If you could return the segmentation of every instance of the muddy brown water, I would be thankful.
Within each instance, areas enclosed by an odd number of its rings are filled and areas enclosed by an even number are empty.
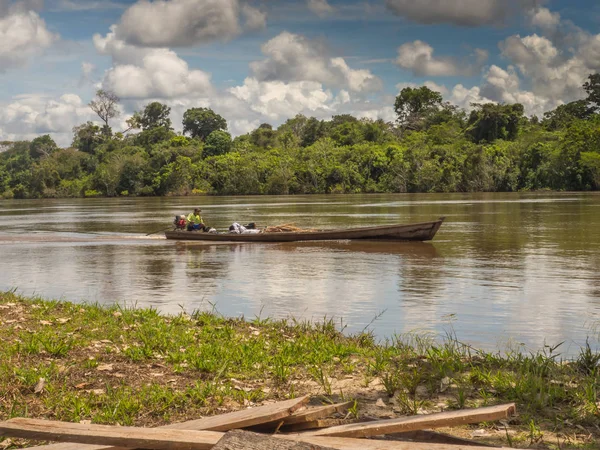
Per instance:
[[[133,306],[152,306],[168,313],[212,308],[227,316],[294,318],[317,320],[333,318],[350,333],[371,328],[380,339],[414,331],[439,336],[452,331],[462,340],[490,350],[519,346],[533,350],[565,341],[560,350],[564,355],[573,355],[589,336],[597,349],[600,318],[600,195],[591,193],[548,193],[540,194],[440,194],[266,197],[225,197],[45,200],[0,201],[0,291],[16,288],[19,293],[80,302],[118,303]],[[292,223],[299,227],[330,228],[430,221],[445,215],[446,221],[432,243],[346,242],[320,242],[273,244],[209,244],[166,241],[159,235],[144,236],[169,225],[175,214],[187,213],[198,204],[207,223],[223,230],[233,222],[256,222],[259,226]]]

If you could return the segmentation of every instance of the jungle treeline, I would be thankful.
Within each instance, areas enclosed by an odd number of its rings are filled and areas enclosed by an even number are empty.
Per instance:
[[[100,90],[89,106],[99,116],[100,124],[88,122],[74,128],[72,145],[60,149],[48,134],[29,141],[0,142],[0,198],[33,198],[119,196],[293,194],[516,191],[531,190],[596,190],[600,188],[600,74],[592,74],[583,86],[588,98],[559,106],[540,117],[527,117],[521,104],[474,104],[470,113],[442,100],[442,95],[425,87],[403,89],[395,100],[396,121],[358,119],[350,115],[338,115],[326,120],[298,115],[275,128],[265,123],[250,133],[233,138],[227,131],[227,120],[208,108],[192,108],[184,113],[182,132],[173,131],[169,106],[153,101],[127,120],[128,131],[114,133],[110,124],[119,114],[119,99],[111,92]]]

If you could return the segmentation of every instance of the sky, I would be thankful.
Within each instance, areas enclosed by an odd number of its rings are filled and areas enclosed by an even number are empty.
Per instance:
[[[0,141],[28,139],[48,133],[63,147],[71,144],[73,127],[89,121],[100,122],[88,106],[97,89],[108,89],[120,96],[121,115],[112,122],[115,131],[125,128],[125,120],[149,102],[158,101],[170,105],[175,129],[180,132],[183,113],[191,107],[210,107],[227,119],[230,132],[235,136],[248,132],[265,122],[276,126],[298,114],[326,119],[338,114],[393,121],[393,100],[402,88],[425,85],[444,94],[444,99],[468,110],[476,102],[523,103],[527,114],[539,116],[561,104],[585,97],[582,86],[589,74],[600,71],[600,2],[593,0],[108,0],[0,0]]]

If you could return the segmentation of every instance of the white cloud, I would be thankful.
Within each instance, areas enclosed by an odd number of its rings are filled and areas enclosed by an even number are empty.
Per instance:
[[[216,41],[227,41],[239,35],[242,31],[241,18],[245,19],[245,29],[253,30],[264,28],[266,21],[266,15],[257,9],[247,4],[240,6],[239,0],[156,0],[152,2],[140,0],[126,10],[114,31],[119,39],[130,45],[150,47],[168,47],[191,46]]]
[[[113,64],[136,64],[141,65],[145,56],[151,53],[152,49],[146,48],[142,48],[131,45],[118,38],[116,34],[117,25],[113,25],[110,27],[110,31],[104,38],[99,34],[95,34],[93,37],[93,42],[96,49],[100,54],[112,56]]]
[[[82,74],[86,79],[90,78],[95,68],[94,64],[87,62],[82,62]]]
[[[535,34],[523,37],[517,35],[511,36],[500,44],[502,55],[518,68],[519,72],[528,79],[532,92],[539,98],[544,99],[549,108],[585,97],[582,85],[589,74],[597,71],[600,67],[600,35],[593,36],[576,29],[571,35],[565,35],[557,34],[555,42],[546,37]]]
[[[348,88],[353,91],[375,91],[381,89],[382,85],[381,80],[366,69],[353,69],[348,66],[344,58],[338,57],[331,58],[326,47],[321,42],[309,40],[304,36],[287,32],[282,33],[265,43],[261,48],[263,53],[268,57],[264,60],[251,63],[250,66],[253,77],[260,81],[313,81],[336,87]]]
[[[47,28],[45,22],[36,11],[42,7],[42,1],[19,1],[15,3],[0,0],[0,73],[12,68],[24,66],[30,58],[40,53],[58,39],[57,35],[50,32]]]
[[[471,75],[479,71],[488,57],[487,51],[480,49],[475,49],[475,61],[471,63],[467,62],[462,62],[454,58],[448,57],[438,57],[434,56],[434,49],[428,43],[418,40],[404,44],[398,48],[398,55],[396,60],[396,64],[405,69],[410,70],[416,75],[421,76],[442,76]]]
[[[474,103],[488,103],[493,102],[492,100],[485,98],[481,96],[480,88],[476,86],[469,89],[465,87],[461,84],[457,84],[453,89],[449,99],[450,102],[468,111],[468,110],[472,109],[471,104]]]
[[[307,0],[307,6],[312,12],[320,17],[323,17],[327,15],[332,13],[335,9],[325,0]]]
[[[228,92],[244,102],[254,111],[272,120],[292,117],[301,112],[312,114],[330,113],[334,110],[327,104],[333,100],[332,92],[324,89],[320,82],[312,81],[297,81],[286,83],[279,81],[260,81],[254,78],[246,78],[243,85],[232,88]]]
[[[530,11],[529,13],[529,17],[531,25],[538,27],[544,30],[552,31],[560,24],[561,18],[560,14],[555,12],[550,11],[548,8],[541,7]]]
[[[85,11],[96,10],[119,9],[126,9],[126,4],[108,0],[60,0],[57,5],[50,10],[59,12],[68,11]]]
[[[247,4],[242,4],[242,15],[245,19],[244,23],[244,27],[246,30],[253,31],[261,30],[266,28],[267,19],[267,15],[265,12],[258,9]]]
[[[520,12],[530,10],[540,1],[532,0],[412,0],[386,0],[387,7],[394,13],[413,21],[426,24],[447,23],[463,26],[478,26],[504,23],[508,17]]]
[[[37,95],[23,95],[15,97],[10,103],[0,104],[0,140],[32,139],[42,134],[50,134],[60,146],[69,146],[72,140],[72,128],[89,120],[93,120],[97,118],[80,97],[74,94],[65,94],[58,98],[53,98]]]
[[[449,93],[448,89],[446,86],[438,84],[430,80],[428,80],[420,84],[409,82],[404,82],[396,84],[396,88],[399,93],[403,89],[408,87],[413,88],[417,88],[421,86],[425,86],[432,90],[440,93],[445,96]]]
[[[166,99],[179,97],[187,95],[196,97],[209,95],[211,88],[210,75],[200,70],[190,70],[187,63],[172,51],[167,49],[155,49],[149,54],[145,56],[140,66],[131,64],[117,65],[108,70],[102,84],[113,91],[121,98],[161,98]]]
[[[113,65],[104,75],[102,86],[113,91],[120,97],[124,99],[142,99],[146,98],[165,99],[172,99],[188,96],[195,98],[209,96],[212,90],[210,74],[198,69],[190,69],[187,62],[181,58],[172,50],[165,48],[140,48],[129,45],[117,38],[113,30],[104,38],[98,35],[94,36],[94,42],[97,50],[103,54],[110,55],[113,60]]]

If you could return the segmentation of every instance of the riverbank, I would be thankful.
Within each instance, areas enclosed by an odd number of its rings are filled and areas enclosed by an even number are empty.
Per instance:
[[[22,297],[9,292],[0,295],[0,420],[20,416],[121,425],[156,426],[306,394],[318,395],[323,401],[358,400],[351,413],[359,416],[386,417],[513,402],[517,402],[518,417],[498,428],[495,423],[450,430],[455,434],[485,442],[525,448],[597,448],[600,441],[599,355],[584,348],[578,358],[564,363],[548,348],[535,355],[508,354],[504,356],[478,351],[449,336],[440,343],[413,336],[378,344],[368,332],[345,337],[332,322],[315,323],[233,319],[207,313],[164,316],[151,309],[110,308]],[[29,445],[24,441],[0,441],[0,448]]]

